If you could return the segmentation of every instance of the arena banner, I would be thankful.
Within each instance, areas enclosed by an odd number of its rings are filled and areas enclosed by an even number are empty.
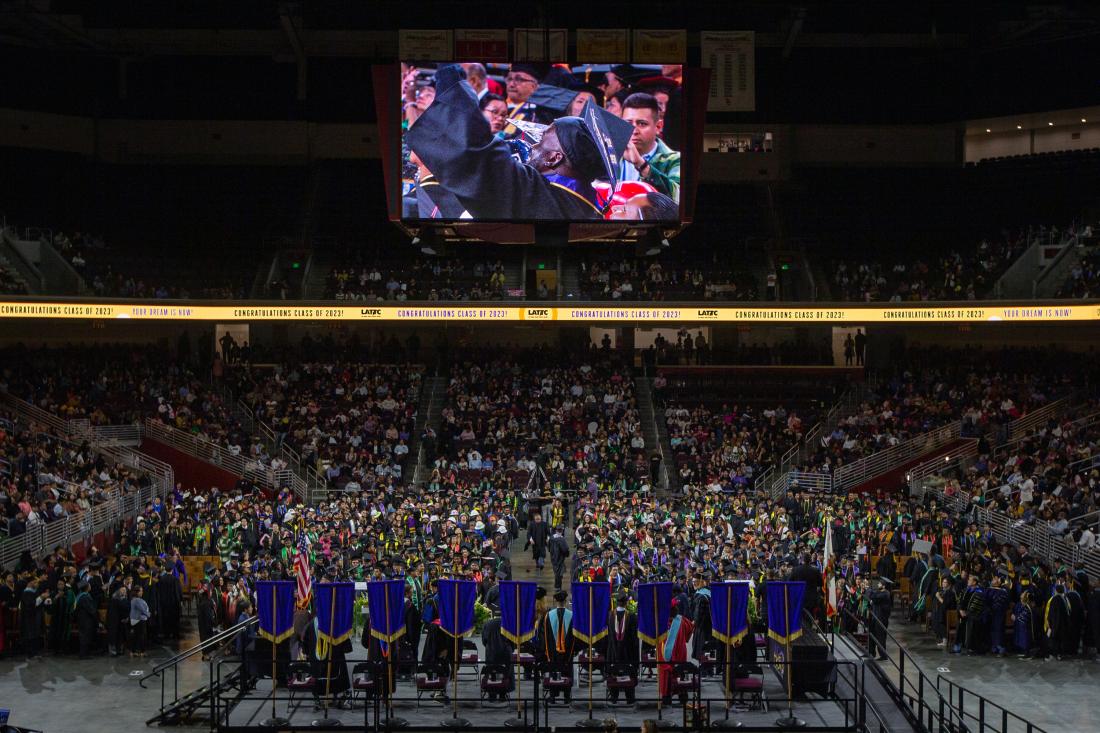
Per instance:
[[[430,59],[451,60],[454,42],[453,31],[445,29],[400,29],[399,34],[399,57],[403,59]]]
[[[622,59],[628,58],[629,48],[629,30],[623,29],[576,29],[576,58],[583,58],[595,63],[613,63]]]
[[[563,60],[567,58],[568,44],[568,30],[563,28],[514,28],[513,33],[514,42],[513,47],[512,60],[518,62],[554,60]]]
[[[519,306],[495,303],[473,304],[417,304],[391,305],[357,304],[300,305],[249,303],[234,305],[210,305],[165,301],[119,303],[84,301],[26,299],[0,301],[0,319],[142,320],[236,322],[281,321],[477,322],[540,321],[579,324],[729,323],[826,324],[836,325],[889,323],[1070,322],[1100,321],[1100,303],[1033,304],[947,305],[911,306],[900,304],[818,307],[746,305],[693,307],[671,305],[637,306],[589,305],[584,304]]]
[[[633,61],[640,63],[682,63],[686,61],[687,51],[687,35],[685,29],[633,29]]]
[[[755,35],[753,31],[700,31],[700,42],[702,66],[711,70],[708,104],[708,111],[755,111]]]

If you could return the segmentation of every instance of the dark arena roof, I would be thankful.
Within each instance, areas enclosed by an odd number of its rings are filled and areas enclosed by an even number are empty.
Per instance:
[[[195,731],[472,730],[812,730],[831,733],[1085,733],[1100,719],[1095,662],[1100,639],[1100,138],[1100,4],[1089,2],[529,2],[0,0],[0,732],[110,731],[169,726]]]

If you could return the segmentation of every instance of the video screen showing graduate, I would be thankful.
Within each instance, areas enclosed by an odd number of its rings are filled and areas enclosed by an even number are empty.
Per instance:
[[[680,149],[682,129],[681,65],[594,65],[487,64],[472,62],[457,64],[401,64],[403,219],[557,222],[627,220],[669,224],[680,223]]]

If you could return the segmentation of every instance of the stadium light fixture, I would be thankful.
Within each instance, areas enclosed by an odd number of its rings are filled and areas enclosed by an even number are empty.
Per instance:
[[[1087,119],[1085,118],[1081,118],[1081,123],[1086,123],[1087,121]]]
[[[1055,124],[1052,122],[1048,122],[1048,126],[1052,127]]]
[[[1017,124],[1016,127],[1017,130],[1022,130],[1022,125]]]
[[[986,128],[985,131],[987,133],[991,133],[991,129],[990,128]]]

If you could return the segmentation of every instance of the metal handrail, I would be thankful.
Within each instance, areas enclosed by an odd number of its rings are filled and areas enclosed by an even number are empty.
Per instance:
[[[1047,733],[1044,729],[983,696],[950,680],[939,674],[936,679],[936,686],[938,690],[942,681],[946,686],[949,700],[955,698],[954,691],[958,690],[958,698],[957,709],[959,716],[964,719],[969,718],[977,722],[978,728],[974,733],[983,733],[988,729],[1001,732],[1008,731],[1010,720],[1019,722],[1027,733]],[[992,708],[1001,722],[1000,729],[987,722],[986,708]],[[977,714],[968,711],[966,703],[966,696],[975,697],[978,704],[978,710]]]
[[[876,633],[897,647],[897,659],[891,654],[885,654],[886,659],[879,659],[880,665],[870,665],[872,672],[886,685],[897,693],[899,701],[907,704],[924,730],[967,730],[964,710],[953,705],[952,699],[941,691],[936,681],[927,675],[913,657],[881,621],[873,616],[862,618],[855,616],[849,609],[841,609],[840,613],[864,628],[870,637]],[[844,634],[850,643],[861,649],[865,646],[850,634]],[[1036,725],[1028,729],[1037,733],[1047,733]],[[896,684],[890,669],[897,674]],[[882,662],[888,663],[887,669],[882,669]],[[1017,719],[1027,722],[1018,715],[1013,715]],[[1007,729],[1001,729],[998,733],[1007,733]],[[983,729],[975,733],[984,733]],[[916,680],[910,678],[915,674]]]
[[[184,651],[165,661],[158,664],[148,673],[141,677],[137,682],[145,689],[145,681],[165,671],[198,654],[220,646],[227,642],[240,632],[250,627],[258,624],[258,616],[253,616],[248,619],[220,632],[206,640]]]
[[[227,447],[202,437],[185,432],[163,423],[153,418],[146,418],[142,428],[144,435],[170,446],[193,457],[224,469],[239,476],[245,477],[264,487],[277,489],[276,476],[279,472],[255,460],[242,455],[232,455]]]
[[[839,467],[833,474],[835,489],[843,490],[862,482],[887,473],[903,463],[945,446],[960,439],[962,431],[962,421],[956,421],[949,424],[921,434],[892,447],[871,454],[851,463]]]

